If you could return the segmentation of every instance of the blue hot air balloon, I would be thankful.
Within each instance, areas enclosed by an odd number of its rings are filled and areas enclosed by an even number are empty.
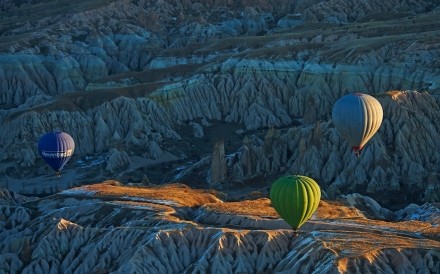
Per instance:
[[[60,176],[60,171],[69,160],[73,154],[75,146],[75,144],[73,139],[68,133],[56,131],[47,133],[40,137],[38,144],[38,149],[41,156],[46,162],[47,164],[55,170],[58,176]]]

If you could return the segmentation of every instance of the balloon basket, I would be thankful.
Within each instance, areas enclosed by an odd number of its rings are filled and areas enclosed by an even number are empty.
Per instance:
[[[359,158],[360,156],[361,150],[362,152],[363,147],[353,147],[352,150],[353,148],[353,152],[354,152],[356,157]]]
[[[306,236],[310,233],[309,231],[305,231],[297,229],[298,230],[293,229],[293,237]]]

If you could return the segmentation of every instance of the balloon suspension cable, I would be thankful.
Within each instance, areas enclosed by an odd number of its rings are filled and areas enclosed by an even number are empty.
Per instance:
[[[311,233],[309,232],[304,230],[300,230],[299,228],[297,229],[292,229],[294,230],[293,235],[295,237],[296,237],[303,235],[307,235]]]
[[[298,230],[295,228],[293,228],[294,232],[293,236],[296,237],[298,236]]]

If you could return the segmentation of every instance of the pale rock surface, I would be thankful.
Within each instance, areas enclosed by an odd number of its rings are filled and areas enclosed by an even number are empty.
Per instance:
[[[39,157],[35,142],[40,136],[48,130],[61,130],[69,133],[76,142],[75,153],[83,154],[109,151],[111,147],[119,145],[124,141],[125,146],[145,146],[145,156],[156,159],[162,154],[162,150],[157,144],[164,138],[178,139],[179,135],[172,129],[173,123],[162,107],[153,101],[141,98],[136,99],[121,97],[86,111],[72,111],[58,110],[51,112],[25,112],[9,122],[1,125],[2,133],[7,139],[4,143],[2,159],[12,158],[19,159],[20,166],[31,166]]]
[[[440,210],[438,206],[436,206],[429,204],[424,204],[420,206],[415,204],[411,204],[406,207],[396,212],[396,215],[399,219],[404,220],[421,220],[419,221],[429,222],[433,224],[438,223],[440,219]]]
[[[214,144],[213,151],[211,158],[211,173],[209,179],[208,178],[210,186],[215,186],[223,183],[227,180],[226,165],[226,160],[224,142],[223,140],[219,140]]]
[[[82,72],[83,71],[85,79],[88,81],[92,81],[100,79],[108,75],[108,70],[106,65],[104,61],[98,57],[93,55],[86,55],[80,57],[79,62]]]
[[[8,189],[4,188],[0,188],[0,205],[12,205],[10,206],[18,205],[25,202],[34,200],[36,198],[24,196],[19,194],[15,192],[9,191]]]
[[[204,133],[203,126],[198,123],[194,122],[190,122],[190,126],[192,127],[193,131],[193,133],[194,137],[198,138],[202,138],[204,137]]]
[[[437,9],[432,1],[330,1],[306,0],[294,2],[260,0],[249,6],[245,2],[230,6],[230,1],[142,1],[102,3],[96,6],[82,5],[72,9],[73,2],[27,2],[18,7],[16,3],[2,2],[2,10],[13,11],[5,13],[5,31],[1,32],[0,81],[0,159],[16,167],[22,175],[13,177],[32,177],[38,172],[36,165],[42,165],[35,144],[41,134],[56,129],[68,132],[78,141],[75,156],[104,154],[116,147],[156,160],[166,153],[173,141],[181,139],[179,126],[202,121],[240,124],[243,136],[257,135],[235,151],[227,162],[227,174],[232,181],[241,182],[260,176],[273,177],[289,172],[305,174],[315,178],[331,197],[354,192],[367,194],[383,204],[384,196],[389,195],[394,205],[393,198],[403,194],[402,204],[417,201],[439,202],[438,169],[440,158],[437,148],[440,91],[438,32]],[[354,160],[345,142],[334,129],[330,118],[332,106],[337,99],[350,92],[365,92],[376,96],[384,107],[385,119],[379,132],[369,143],[358,160]],[[31,20],[24,15],[23,10],[35,11],[41,5],[48,5],[46,11]],[[72,11],[66,16],[54,14],[53,4]],[[272,127],[278,131],[265,141],[263,132]],[[290,18],[298,19],[302,24],[293,27],[293,22],[283,22]],[[202,136],[201,128],[194,124],[196,136]],[[203,137],[209,139],[209,130],[204,128]],[[396,90],[394,94],[384,95],[389,90]],[[1,174],[13,174],[5,168]]]
[[[0,55],[0,84],[2,91],[0,99],[0,104],[13,104],[18,106],[26,101],[28,97],[39,95],[55,95],[70,92],[84,88],[86,83],[83,78],[78,64],[75,59],[68,57],[62,58],[57,60],[50,57],[45,58],[40,56],[24,54],[15,54],[13,55]]]
[[[267,174],[277,170],[286,170],[295,174],[304,174],[317,179],[321,186],[334,186],[341,190],[344,188],[350,191],[362,190],[376,196],[381,192],[398,192],[411,187],[419,188],[424,198],[432,198],[431,202],[437,201],[436,192],[438,181],[433,171],[440,163],[440,157],[435,141],[440,130],[437,123],[431,122],[439,119],[440,109],[433,96],[425,93],[411,92],[400,92],[396,100],[386,96],[380,99],[385,111],[383,124],[376,136],[371,140],[362,153],[360,158],[356,159],[345,142],[334,129],[331,122],[318,122],[311,126],[278,131],[280,141],[272,144],[273,133],[268,133],[264,142],[260,140],[246,143],[237,154],[238,160],[232,164],[232,174],[238,177],[250,178],[259,174]],[[393,147],[391,152],[386,147]],[[415,111],[419,115],[412,115]]]
[[[368,217],[373,218],[377,218],[387,220],[392,220],[394,217],[394,213],[391,211],[383,207],[370,197],[361,195],[357,193],[345,195],[338,197],[346,202],[347,205],[352,206],[363,211]]]
[[[108,171],[113,172],[113,173],[121,170],[126,168],[131,164],[131,160],[127,153],[125,151],[121,151],[115,148],[114,148],[109,151],[108,156],[107,163],[105,169]]]
[[[150,141],[148,145],[148,150],[147,148],[146,152],[142,155],[148,158],[155,159],[159,159],[164,153],[164,152],[158,143],[157,143],[154,139]]]
[[[35,144],[41,134],[54,129],[69,132],[77,142],[76,156],[111,153],[117,163],[128,162],[127,153],[140,152],[144,158],[159,159],[169,148],[169,143],[182,138],[177,127],[201,120],[204,127],[219,121],[242,124],[243,144],[230,155],[224,155],[220,170],[233,182],[242,183],[261,176],[272,178],[289,172],[314,177],[331,198],[344,194],[351,208],[342,210],[331,205],[327,213],[319,211],[298,235],[294,235],[276,215],[211,209],[212,205],[183,206],[173,200],[127,195],[104,196],[110,186],[94,191],[84,188],[67,190],[58,195],[32,202],[5,191],[0,191],[0,273],[83,273],[92,272],[207,273],[215,269],[227,273],[250,272],[372,273],[379,272],[412,273],[416,272],[439,273],[438,210],[440,156],[438,148],[440,101],[439,57],[437,23],[433,1],[344,1],[338,0],[258,1],[247,7],[240,3],[229,9],[230,1],[118,1],[93,7],[60,1],[68,8],[75,6],[68,16],[53,14],[52,2],[0,1],[5,23],[0,46],[0,160],[10,166],[1,171],[4,176],[12,165],[22,177],[35,176],[35,165],[41,163]],[[359,159],[355,159],[346,143],[335,130],[330,117],[332,105],[341,96],[354,91],[371,93],[384,107],[384,121],[378,133],[366,146]],[[214,157],[202,155],[202,159],[180,171],[173,179],[184,180],[209,169]],[[390,213],[379,204],[400,206],[416,200],[433,203],[420,206],[412,204],[394,214],[399,223],[367,219],[387,219]],[[23,17],[19,5],[32,11],[39,5],[49,5],[45,12]],[[320,29],[308,29],[310,22],[321,22]],[[297,21],[290,21],[287,12],[292,12]],[[375,20],[386,27],[375,26]]]
[[[377,95],[385,111],[383,124],[376,136],[370,141],[359,159],[351,159],[351,153],[328,119],[333,103],[341,92],[329,88],[325,97],[320,90],[312,89],[308,94],[295,89],[288,90],[267,79],[271,74],[255,74],[255,81],[250,82],[249,74],[265,70],[274,71],[274,64],[265,62],[266,69],[254,61],[245,64],[236,63],[234,73],[223,75],[215,88],[208,75],[189,80],[186,85],[166,86],[150,95],[151,99],[145,98],[136,99],[121,97],[84,111],[29,112],[15,114],[2,125],[2,132],[7,133],[2,155],[3,159],[19,159],[22,166],[32,166],[38,156],[33,144],[49,125],[72,133],[74,138],[86,141],[78,144],[77,153],[104,152],[124,138],[126,145],[147,146],[154,144],[154,151],[163,150],[160,143],[163,138],[180,138],[174,128],[177,123],[201,118],[207,120],[220,120],[223,115],[226,122],[242,122],[247,130],[269,127],[279,127],[292,125],[292,117],[304,117],[304,125],[280,131],[279,141],[271,145],[272,140],[263,146],[251,142],[238,152],[238,162],[231,164],[231,178],[239,182],[257,175],[287,171],[313,176],[324,186],[334,185],[335,195],[350,191],[365,191],[377,193],[383,190],[398,191],[411,187],[420,188],[422,182],[428,182],[428,187],[423,195],[431,202],[437,201],[436,192],[436,174],[430,171],[440,164],[440,158],[435,141],[440,130],[437,123],[431,122],[438,120],[439,106],[436,95],[413,91],[404,91]],[[318,83],[323,80],[323,74],[308,74],[307,82]],[[155,158],[158,153],[147,153],[145,156]],[[300,79],[305,76],[305,72],[298,71]],[[277,67],[287,63],[275,63]],[[263,86],[255,88],[255,82]],[[248,74],[241,70],[245,66]],[[401,177],[410,179],[402,181]],[[354,169],[354,173],[347,172]]]
[[[422,270],[428,273],[436,273],[440,266],[440,243],[428,231],[435,232],[439,219],[414,220],[395,223],[368,219],[353,205],[323,201],[311,221],[307,222],[298,233],[293,232],[277,215],[267,199],[225,202],[203,191],[180,186],[170,186],[146,188],[120,186],[119,182],[107,182],[100,185],[92,185],[71,190],[26,204],[25,211],[34,211],[21,222],[0,227],[0,271],[7,273],[74,273],[97,272],[126,273],[206,273],[210,272],[229,273],[271,273],[309,272],[314,273],[350,273],[387,272],[410,273]],[[428,205],[415,210],[420,214],[432,212],[439,209],[434,205]],[[190,198],[182,199],[180,191],[189,193]],[[13,207],[2,209],[2,213],[15,211]],[[156,199],[164,194],[168,197],[164,200]],[[187,207],[191,203],[196,203],[197,207]]]

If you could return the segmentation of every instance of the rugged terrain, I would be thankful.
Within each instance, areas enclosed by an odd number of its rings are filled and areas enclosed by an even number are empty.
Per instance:
[[[382,207],[370,198],[356,194],[347,195],[336,201],[322,200],[315,216],[296,233],[278,216],[266,198],[229,202],[223,201],[226,195],[213,191],[199,190],[178,184],[144,188],[123,186],[114,180],[103,183],[70,189],[50,197],[34,200],[24,200],[5,190],[1,190],[0,209],[0,273],[440,273],[440,209],[437,205],[409,206],[397,212],[392,212]]]
[[[440,2],[427,0],[387,1],[300,0],[248,1],[136,0],[20,1],[0,0],[0,187],[5,187],[0,192],[0,272],[47,273],[120,273],[144,271],[202,273],[211,271],[261,273],[275,272],[366,273],[440,273],[439,254],[440,151],[438,144],[440,127]],[[276,214],[265,197],[272,181],[287,172],[313,177],[322,188],[324,198],[316,215],[296,236]],[[337,99],[350,92],[368,93],[379,100],[384,110],[384,122],[357,159],[335,129],[331,119],[331,109]],[[39,156],[36,145],[39,137],[49,130],[61,130],[71,134],[77,144],[74,156],[58,179]],[[170,182],[184,183],[164,190],[154,186]],[[94,185],[107,179],[120,181]],[[222,190],[195,190],[191,188]]]
[[[105,1],[82,1],[1,1],[0,30],[0,122],[0,174],[2,185],[20,193],[35,194],[53,193],[72,186],[114,178],[124,182],[151,183],[178,181],[205,187],[227,188],[235,186],[261,190],[279,175],[291,172],[311,176],[318,181],[330,197],[356,192],[367,194],[396,209],[408,203],[439,202],[439,179],[440,151],[437,146],[440,113],[439,34],[440,30],[439,7],[435,1],[307,1],[235,1]],[[372,94],[382,103],[385,115],[382,127],[365,149],[360,159],[355,159],[346,143],[335,130],[330,117],[332,105],[341,96],[354,91]],[[35,144],[42,133],[56,129],[68,132],[76,140],[76,151],[62,178],[57,180],[39,157]]]

